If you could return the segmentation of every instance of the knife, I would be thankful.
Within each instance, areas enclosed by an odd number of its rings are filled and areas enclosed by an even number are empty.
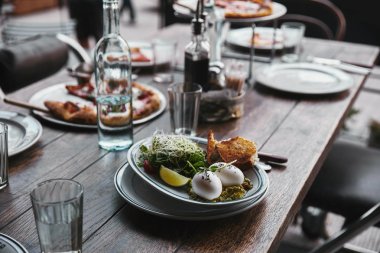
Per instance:
[[[332,59],[317,57],[308,57],[308,60],[314,63],[330,66],[332,66],[347,72],[359,74],[363,75],[367,75],[371,73],[371,69],[354,65],[352,64],[346,63],[336,59]]]
[[[42,108],[31,104],[19,101],[9,98],[5,95],[2,89],[0,87],[0,99],[4,100],[3,101],[3,102],[17,106],[29,109],[34,110],[40,111],[46,113],[51,113],[46,109]]]
[[[258,152],[258,156],[260,160],[266,162],[270,162],[282,164],[283,163],[287,163],[288,159],[288,158],[281,156],[273,154],[266,153],[262,152]]]

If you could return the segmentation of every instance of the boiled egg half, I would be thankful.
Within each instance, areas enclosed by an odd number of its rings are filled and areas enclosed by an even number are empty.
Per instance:
[[[219,163],[215,163],[210,167],[216,166],[217,168],[215,172],[215,174],[221,181],[223,186],[228,186],[241,185],[244,181],[244,175],[240,169],[233,165],[222,162],[217,162]]]
[[[219,197],[222,192],[222,183],[220,179],[213,172],[209,171],[204,171],[206,172],[200,172],[195,175],[192,180],[191,185],[192,183],[192,188],[195,193],[196,194],[201,197],[208,200],[212,200],[218,197]]]

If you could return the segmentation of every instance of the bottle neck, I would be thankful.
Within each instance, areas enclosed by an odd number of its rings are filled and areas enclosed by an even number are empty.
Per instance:
[[[196,34],[198,35],[193,34],[192,37],[193,44],[194,43],[200,43],[203,39],[203,35],[201,34]]]
[[[104,19],[103,17],[104,22],[103,27],[103,33],[104,35],[111,34],[119,34],[119,10],[118,6],[119,4],[119,0],[103,0],[103,11]]]

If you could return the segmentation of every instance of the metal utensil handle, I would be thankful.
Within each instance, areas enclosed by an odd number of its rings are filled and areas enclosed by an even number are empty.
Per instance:
[[[288,159],[288,158],[281,156],[273,154],[266,153],[260,152],[258,154],[259,159],[265,161],[277,163],[283,164],[281,163],[287,163]]]
[[[17,101],[6,97],[2,100],[6,103],[21,107],[29,109],[34,110],[40,111],[46,113],[51,113],[48,110],[40,107],[29,104],[24,102],[18,101]]]

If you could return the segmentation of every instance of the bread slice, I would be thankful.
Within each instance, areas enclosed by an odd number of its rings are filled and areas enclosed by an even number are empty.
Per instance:
[[[215,140],[213,131],[211,129],[208,134],[208,138],[207,153],[206,157],[209,164],[215,163],[216,162],[221,161],[221,158],[216,148],[216,144],[219,142],[216,140]]]
[[[229,163],[235,161],[234,165],[243,170],[246,169],[252,168],[257,154],[256,144],[255,143],[240,136],[232,138],[228,140],[219,141],[215,140],[213,132],[210,130],[208,134],[207,156],[207,160],[209,164],[217,162],[225,162]]]
[[[222,141],[216,144],[217,149],[219,154],[223,161],[228,163],[235,161],[234,165],[242,169],[247,169],[252,167],[254,163],[254,158],[257,151],[254,143],[253,142],[238,136],[228,140]]]

